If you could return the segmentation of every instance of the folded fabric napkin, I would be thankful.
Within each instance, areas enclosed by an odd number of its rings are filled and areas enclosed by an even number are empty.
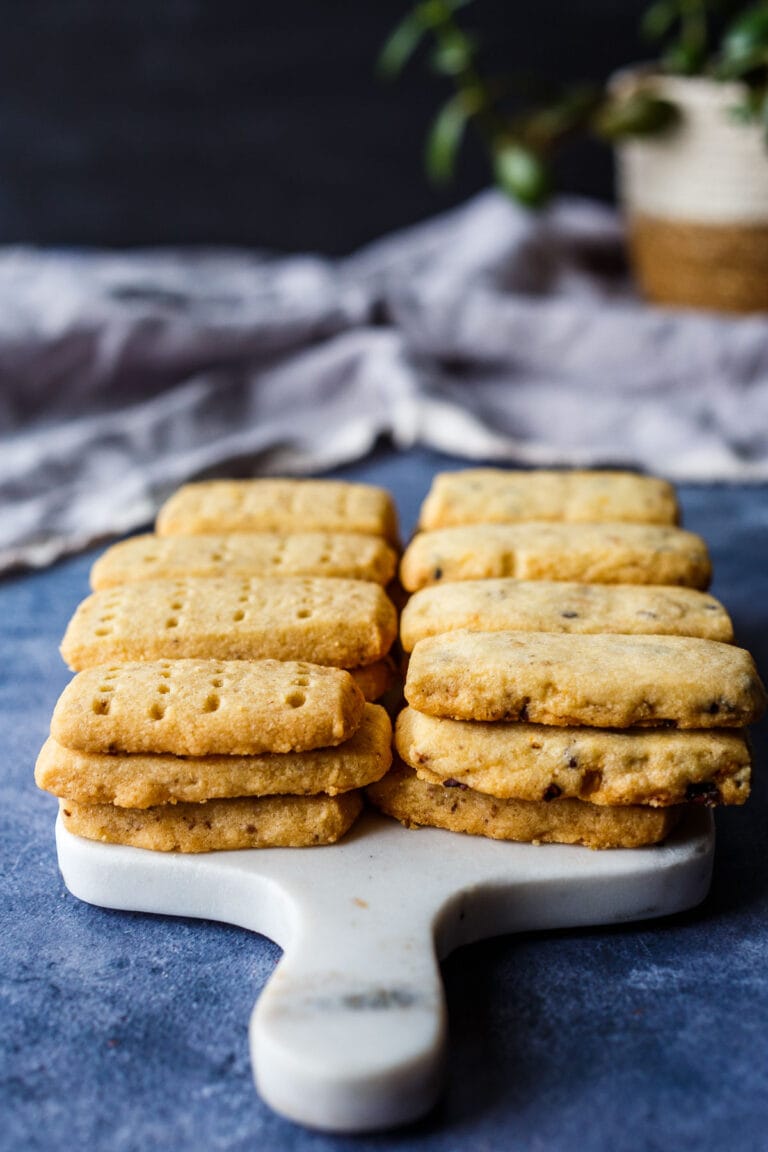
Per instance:
[[[768,479],[768,317],[736,318],[647,307],[635,297],[624,267],[621,225],[612,210],[583,201],[561,200],[540,215],[530,214],[489,191],[458,210],[380,241],[345,261],[310,256],[274,258],[246,251],[75,253],[12,249],[0,253],[0,571],[21,564],[45,564],[102,536],[126,531],[151,520],[159,502],[184,479],[204,475],[316,471],[364,455],[382,434],[402,448],[419,443],[468,457],[536,464],[634,464],[680,479]]]

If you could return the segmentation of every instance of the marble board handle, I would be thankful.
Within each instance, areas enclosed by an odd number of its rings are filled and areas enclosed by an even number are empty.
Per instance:
[[[309,1127],[336,1132],[370,1131],[408,1122],[424,1114],[435,1101],[440,1089],[446,1046],[446,1013],[443,989],[433,942],[432,915],[424,908],[420,913],[409,899],[406,913],[403,903],[372,907],[364,900],[327,900],[303,901],[283,957],[257,1003],[250,1022],[250,1044],[256,1086],[267,1103],[280,1114]]]

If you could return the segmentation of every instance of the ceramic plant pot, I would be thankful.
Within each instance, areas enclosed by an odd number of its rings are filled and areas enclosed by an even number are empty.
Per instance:
[[[625,141],[617,149],[619,191],[627,217],[631,255],[641,289],[653,302],[741,312],[768,311],[768,145],[760,125],[740,120],[734,110],[745,101],[742,87],[702,78],[663,77],[637,74],[618,78],[615,85],[641,84],[679,107],[680,123],[661,136]]]

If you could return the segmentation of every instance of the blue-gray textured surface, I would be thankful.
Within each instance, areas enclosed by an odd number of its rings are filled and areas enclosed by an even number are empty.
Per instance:
[[[718,814],[718,847],[713,891],[701,909],[654,924],[501,938],[463,949],[444,964],[451,1028],[451,1054],[444,1098],[431,1116],[407,1130],[375,1136],[338,1138],[304,1131],[269,1112],[253,1091],[247,1043],[249,1013],[280,952],[263,938],[217,924],[111,912],[83,905],[68,895],[57,872],[53,838],[55,801],[35,790],[31,770],[56,698],[69,677],[56,650],[68,617],[86,591],[91,553],[42,572],[9,579],[0,585],[0,707],[3,717],[2,824],[0,1145],[2,1152],[72,1147],[113,1152],[162,1149],[218,1150],[283,1149],[292,1152],[411,1150],[640,1152],[730,1149],[746,1152],[768,1149],[768,792],[764,782],[765,734],[756,731],[756,784],[748,807]],[[706,534],[717,571],[714,589],[733,613],[738,640],[753,651],[763,671],[768,667],[768,487],[683,487],[685,525]],[[454,463],[427,453],[383,454],[341,473],[391,486],[409,531],[434,467]]]

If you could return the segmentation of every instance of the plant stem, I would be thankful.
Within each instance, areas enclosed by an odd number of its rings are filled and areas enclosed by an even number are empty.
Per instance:
[[[504,134],[503,122],[493,106],[493,101],[486,82],[482,79],[473,62],[471,53],[468,53],[464,64],[453,77],[460,96],[466,103],[467,109],[471,110],[479,131],[489,148],[493,149]],[[457,22],[452,11],[446,6],[442,7],[441,20],[433,26],[433,34],[438,45],[447,51],[458,38],[463,38],[464,34]]]

